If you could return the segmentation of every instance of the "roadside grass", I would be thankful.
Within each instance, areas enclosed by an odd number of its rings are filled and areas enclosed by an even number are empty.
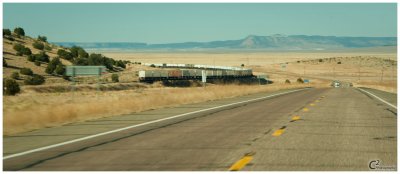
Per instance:
[[[292,89],[312,86],[317,87],[328,87],[328,84],[290,84],[254,85],[212,85],[205,87],[178,88],[158,87],[156,83],[153,88],[139,88],[132,90],[98,92],[92,91],[60,93],[35,93],[31,92],[16,96],[3,96],[3,135],[9,135],[49,127],[59,126],[65,124],[99,118],[145,111],[148,110],[168,107],[172,107],[184,104],[196,103],[257,93],[275,91],[285,89]]]
[[[392,93],[396,93],[397,95],[397,82],[395,81],[385,81],[381,82],[371,81],[361,81],[359,82],[354,84],[355,87],[362,87],[371,88],[375,89]]]
[[[149,86],[139,83],[110,83],[108,84],[102,84],[98,86],[97,84],[93,84],[73,85],[75,86],[69,85],[64,85],[58,84],[52,85],[30,86],[23,86],[22,89],[24,92],[39,93],[67,93],[73,91],[85,92],[86,91],[95,91],[99,89],[101,91],[116,91],[134,89],[142,88],[146,88]]]

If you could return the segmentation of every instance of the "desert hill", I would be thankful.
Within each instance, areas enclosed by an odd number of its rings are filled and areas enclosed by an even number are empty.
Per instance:
[[[100,54],[90,53],[92,54],[87,53],[82,47],[72,46],[69,48],[60,46],[56,44],[48,42],[46,36],[38,36],[38,38],[33,38],[29,36],[25,36],[23,29],[19,28],[23,33],[16,33],[15,29],[13,33],[7,29],[3,29],[3,78],[11,78],[17,81],[21,85],[26,84],[25,80],[28,78],[33,77],[33,74],[44,77],[44,84],[62,83],[66,83],[71,79],[65,76],[65,66],[70,65],[105,65],[109,73],[123,71],[126,67],[127,61],[118,61],[104,56]],[[28,75],[21,72],[22,69],[31,69],[32,74]],[[50,70],[49,69],[50,66],[55,67]],[[15,74],[19,74],[16,77]]]
[[[28,68],[32,70],[34,74],[38,74],[50,79],[54,80],[65,81],[60,77],[54,76],[46,73],[45,70],[48,64],[48,63],[44,62],[40,62],[40,65],[35,65],[34,62],[27,61],[28,55],[18,55],[16,50],[12,47],[17,44],[20,44],[30,49],[33,54],[38,54],[43,51],[48,55],[50,60],[58,56],[57,53],[58,50],[63,48],[54,44],[43,42],[42,43],[52,49],[44,50],[40,50],[33,47],[32,44],[38,40],[28,36],[22,36],[18,37],[14,32],[11,36],[3,38],[3,58],[6,62],[8,66],[3,66],[3,78],[9,78],[13,72],[19,72],[23,68]],[[72,65],[72,62],[64,59],[59,60],[65,65]],[[21,78],[18,81],[22,82],[24,75],[20,74]]]

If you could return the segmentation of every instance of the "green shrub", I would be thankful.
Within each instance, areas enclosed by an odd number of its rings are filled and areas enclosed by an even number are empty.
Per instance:
[[[11,41],[15,41],[16,40],[12,37],[10,36],[5,39],[7,39]]]
[[[87,58],[77,58],[74,60],[74,64],[77,65],[89,65],[88,60]]]
[[[38,40],[43,42],[47,42],[47,37],[45,36],[41,36],[39,35],[37,39]]]
[[[39,54],[35,54],[35,60],[43,62],[49,62],[49,56],[43,51],[42,50]]]
[[[40,66],[41,64],[41,62],[40,61],[36,61],[33,63],[37,66]]]
[[[18,36],[25,36],[24,28],[23,30],[21,27],[18,27],[14,29],[14,33]]]
[[[3,37],[6,36],[11,36],[11,32],[10,29],[3,29]]]
[[[20,78],[20,77],[18,72],[14,72],[11,74],[11,78],[17,80]]]
[[[18,43],[14,45],[13,48],[15,51],[20,52],[22,51],[22,49],[26,48],[22,45]]]
[[[20,92],[20,88],[18,83],[15,80],[11,79],[3,79],[3,93],[6,95],[14,95]]]
[[[116,61],[112,59],[101,55],[102,54],[98,54],[92,53],[87,60],[88,60],[88,65],[102,65],[106,67],[107,69],[112,70],[113,70],[113,62],[115,62]]]
[[[3,58],[3,67],[7,67],[8,65],[4,57]]]
[[[152,64],[149,66],[154,68],[157,67],[153,64]]]
[[[120,60],[116,62],[116,65],[120,67],[125,69],[126,67],[125,63],[121,60]]]
[[[23,53],[19,51],[16,53],[16,56],[23,56]]]
[[[112,82],[119,82],[119,78],[118,74],[112,74],[112,77],[111,75]]]
[[[89,55],[83,48],[76,46],[74,46],[70,48],[71,54],[72,52],[73,57],[78,58],[78,57],[83,58],[88,58],[89,56]]]
[[[304,83],[303,79],[302,78],[298,78],[297,81],[299,83]]]
[[[289,79],[286,79],[285,83],[290,84],[291,83]]]
[[[45,72],[49,74],[53,74],[53,73],[57,67],[57,65],[61,65],[59,64],[63,65],[62,64],[59,58],[55,58],[51,60],[46,68]]]
[[[62,49],[60,49],[57,51],[57,55],[61,58],[68,60],[71,60],[69,61],[73,60],[74,57],[73,57],[72,53],[66,51]]]
[[[61,64],[58,64],[55,70],[55,73],[59,75],[64,75],[65,71],[65,66]]]
[[[33,71],[29,68],[22,68],[21,70],[20,68],[20,73],[24,75],[31,75],[29,76],[33,75]]]
[[[27,58],[27,60],[31,62],[35,62],[36,60],[35,59],[35,55],[29,55]]]
[[[114,65],[116,61],[114,59],[106,57],[103,57],[103,60],[102,65],[104,65],[107,69],[112,70],[114,69],[113,65]]]
[[[44,44],[40,42],[36,41],[32,44],[33,47],[37,49],[42,50],[44,49]]]
[[[45,82],[45,78],[44,77],[40,75],[35,74],[31,77],[28,77],[24,80],[24,84],[29,85],[39,85],[44,83]]]
[[[83,49],[79,49],[78,52],[78,56],[84,58],[88,58],[89,56],[89,54]]]
[[[28,55],[28,56],[32,54],[31,50],[29,48],[25,47],[21,50],[21,53],[24,55]]]
[[[44,48],[46,51],[51,51],[52,50],[52,46],[51,48],[50,46],[46,44]]]

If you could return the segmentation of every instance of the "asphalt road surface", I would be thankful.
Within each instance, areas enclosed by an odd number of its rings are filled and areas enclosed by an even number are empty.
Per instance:
[[[87,140],[56,147],[3,160],[4,170],[57,171],[225,171],[231,170],[254,171],[296,171],[315,170],[319,171],[344,170],[397,170],[397,109],[387,105],[355,88],[326,88],[324,89],[308,89],[267,99],[185,116],[121,131]],[[11,142],[12,137],[5,138],[5,142]],[[4,147],[11,149],[12,145]]]

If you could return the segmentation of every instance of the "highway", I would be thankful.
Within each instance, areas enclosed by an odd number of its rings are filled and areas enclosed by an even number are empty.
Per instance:
[[[134,115],[116,116],[113,120],[109,118],[100,120],[35,131],[28,133],[4,138],[3,167],[5,171],[227,171],[231,170],[250,171],[345,171],[350,170],[363,171],[383,169],[397,171],[397,120],[396,95],[367,89],[362,89],[383,97],[384,101],[389,101],[394,107],[384,103],[378,99],[356,88],[313,88],[284,93],[260,94],[199,104],[186,105],[182,107],[151,111]],[[27,153],[22,153],[33,149],[68,141],[102,132],[116,129],[135,124],[142,125],[121,130],[87,139]],[[192,113],[147,124],[147,117],[156,120],[183,113]],[[227,106],[208,110],[203,109],[221,105]],[[202,112],[193,112],[203,108]],[[261,97],[265,98],[254,100]]]

